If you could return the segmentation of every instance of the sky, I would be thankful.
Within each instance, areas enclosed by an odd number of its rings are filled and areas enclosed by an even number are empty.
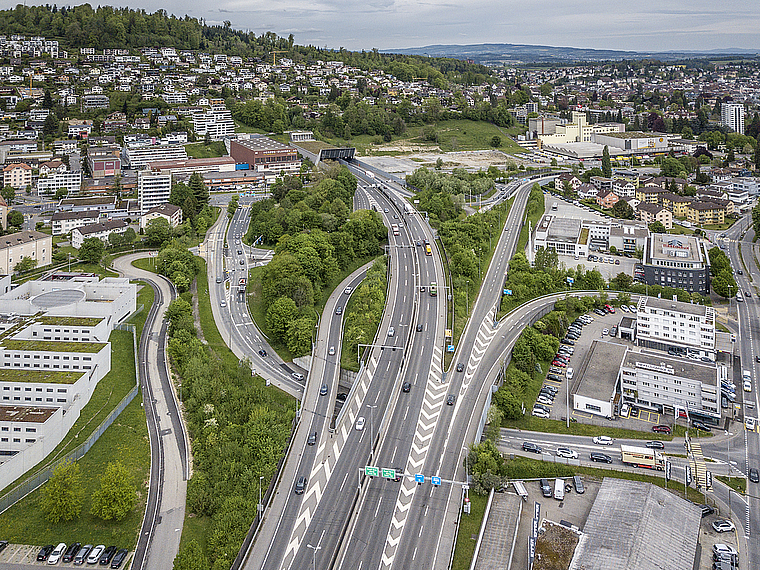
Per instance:
[[[672,0],[571,0],[565,1],[481,0],[218,0],[211,2],[196,0],[138,0],[128,3],[102,3],[144,9],[150,12],[161,9],[178,16],[189,15],[213,24],[229,20],[234,28],[262,33],[270,31],[285,37],[293,33],[296,44],[356,50],[407,48],[438,44],[507,43],[640,51],[699,50],[739,48],[760,51],[760,3],[756,0],[692,0],[676,2]],[[14,7],[17,1],[0,0],[0,7]],[[100,2],[90,0],[91,5],[97,6]]]

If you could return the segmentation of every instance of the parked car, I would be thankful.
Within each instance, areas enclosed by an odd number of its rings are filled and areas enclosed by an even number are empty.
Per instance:
[[[556,451],[556,456],[560,457],[572,459],[577,459],[579,454],[575,451],[565,447],[559,447]]]
[[[714,513],[716,511],[715,510],[712,506],[705,504],[700,505],[700,506],[702,514],[701,513],[702,518]]]
[[[566,363],[559,360],[554,360],[551,365],[560,367],[564,368],[568,367]]]
[[[68,562],[72,562],[74,558],[77,554],[81,548],[82,544],[78,542],[75,542],[68,547],[63,556],[61,560],[65,563]]]
[[[73,563],[74,566],[80,566],[85,564],[88,554],[93,550],[93,545],[88,544],[82,547],[74,558]]]
[[[707,425],[702,422],[698,421],[692,421],[692,424],[694,428],[705,431],[710,432],[711,430],[710,426]]]
[[[550,413],[543,409],[534,407],[532,411],[532,415],[543,419],[547,419],[550,417]]]
[[[612,458],[608,455],[601,453],[596,452],[592,452],[591,454],[590,452],[590,458],[592,461],[599,462],[612,463]]]
[[[563,380],[562,379],[559,375],[552,373],[551,373],[547,375],[547,379],[553,381],[557,382],[561,382]]]
[[[541,453],[543,449],[539,446],[533,443],[529,442],[523,442],[522,447],[523,451],[537,453]]]
[[[664,449],[664,443],[660,441],[649,441],[645,444],[647,448],[656,449]]]
[[[574,373],[574,371],[572,367],[568,367],[566,371],[566,376],[568,380],[572,380]]]
[[[539,395],[536,401],[539,403],[546,405],[552,405],[553,403],[553,399],[547,396],[543,395]]]
[[[672,433],[670,426],[662,424],[660,425],[656,425],[652,427],[652,431],[658,433],[668,434],[668,435]]]
[[[336,395],[336,400],[343,402],[345,402],[348,394],[344,392],[341,392]]]
[[[42,547],[37,555],[36,561],[46,561],[49,556],[55,547],[51,544]]]
[[[102,554],[105,549],[105,545],[96,545],[92,550],[88,556],[86,560],[87,564],[90,565],[97,564]]]
[[[128,554],[128,549],[120,549],[115,555],[111,563],[110,568],[113,569],[117,569],[121,567],[126,558]]]
[[[47,564],[52,565],[57,564],[61,559],[66,550],[67,546],[65,543],[59,543],[55,548],[49,555],[47,559]]]
[[[730,532],[735,530],[734,524],[729,520],[717,520],[712,523],[713,529],[719,533],[726,532]]]
[[[565,345],[574,346],[575,342],[572,340],[567,338],[563,338],[560,342]]]
[[[99,561],[99,565],[105,566],[110,564],[117,551],[117,546],[108,546],[103,552],[100,557]]]
[[[366,422],[365,417],[361,416],[359,417],[358,417],[355,425],[355,429],[358,431],[362,431],[364,427]]]
[[[593,443],[599,445],[612,445],[613,443],[613,439],[607,436],[597,436],[593,438]]]

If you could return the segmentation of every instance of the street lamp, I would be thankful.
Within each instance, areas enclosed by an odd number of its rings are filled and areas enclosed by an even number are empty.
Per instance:
[[[262,484],[264,477],[265,476],[260,476],[259,479],[259,497],[258,510],[259,516],[261,519],[262,510],[263,512],[262,497]]]
[[[316,555],[317,551],[321,549],[322,547],[318,545],[314,546],[310,544],[307,544],[307,548],[309,548],[313,550],[313,569],[316,570]]]
[[[370,409],[370,451],[372,455],[373,447],[373,410],[377,408],[379,406],[375,405],[371,405],[367,404],[366,407]]]
[[[466,280],[466,308],[468,312],[469,310],[469,302],[468,298],[469,290],[469,280]]]

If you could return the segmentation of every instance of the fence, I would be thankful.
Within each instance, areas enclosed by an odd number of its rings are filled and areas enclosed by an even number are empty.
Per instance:
[[[118,330],[128,331],[132,333],[134,353],[136,380],[135,385],[122,399],[119,403],[84,442],[64,457],[45,467],[27,479],[0,498],[0,513],[5,511],[18,501],[47,482],[56,468],[61,464],[68,461],[76,461],[84,456],[99,438],[134,398],[137,394],[140,385],[138,359],[136,330],[133,324],[120,324],[113,327]]]

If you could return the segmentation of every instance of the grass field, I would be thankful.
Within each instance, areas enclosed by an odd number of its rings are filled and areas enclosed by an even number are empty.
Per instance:
[[[227,155],[225,144],[221,141],[216,141],[207,145],[202,142],[201,143],[189,144],[185,145],[186,152],[190,158],[205,158],[222,157]]]
[[[35,491],[17,503],[0,516],[0,534],[13,543],[39,545],[62,542],[70,543],[75,541],[94,544],[113,544],[131,549],[135,545],[147,497],[147,480],[150,463],[150,449],[141,392],[132,401],[79,462],[85,491],[85,499],[81,517],[72,521],[53,524],[46,520],[40,506],[41,488]],[[112,351],[112,369],[99,383],[93,395],[66,439],[56,449],[53,456],[62,456],[85,440],[94,429],[131,388],[135,382],[135,373],[132,335],[125,331],[115,331],[111,333]],[[125,464],[138,488],[138,503],[126,518],[119,522],[103,521],[90,514],[91,498],[109,461],[116,459]],[[138,304],[144,304],[146,308],[131,321],[141,330],[153,299],[153,290],[144,286],[138,295]]]
[[[358,135],[348,140],[340,138],[329,139],[329,143],[339,146],[351,146],[356,147],[359,154],[383,155],[388,154],[404,154],[396,150],[382,150],[386,148],[404,146],[429,146],[432,151],[437,147],[445,152],[452,151],[465,151],[495,149],[491,145],[491,141],[495,135],[502,139],[498,150],[512,154],[526,151],[512,140],[508,135],[515,136],[522,133],[521,129],[514,127],[509,129],[505,129],[484,121],[474,121],[463,119],[453,119],[437,123],[435,127],[438,137],[438,142],[426,141],[423,136],[423,126],[410,126],[403,135],[395,136],[390,143],[383,142],[380,137],[369,135]]]
[[[484,516],[488,498],[486,495],[479,495],[474,493],[470,493],[471,507],[471,511],[470,515],[462,513],[461,517],[454,554],[452,566],[452,570],[468,570],[473,556],[478,536],[482,522]]]

